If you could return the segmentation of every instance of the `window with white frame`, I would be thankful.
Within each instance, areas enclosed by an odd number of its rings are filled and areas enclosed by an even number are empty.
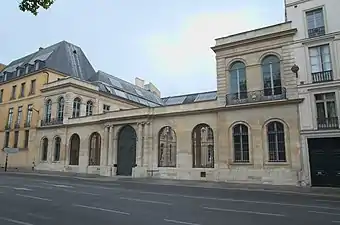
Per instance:
[[[323,45],[309,48],[309,53],[311,65],[312,73],[321,72],[332,70],[331,56],[330,52],[330,48],[329,44],[325,44],[327,45]]]
[[[334,129],[339,127],[336,106],[336,99],[334,91],[329,93],[317,94],[316,93],[315,97],[317,116],[317,124],[319,129]]]
[[[86,116],[91,116],[93,113],[93,102],[92,101],[88,101],[86,105]]]
[[[308,33],[308,37],[310,38],[320,36],[325,34],[325,28],[324,17],[324,13],[322,8],[318,8],[320,9],[317,9],[306,12],[306,16]]]
[[[63,121],[64,113],[64,106],[65,102],[63,97],[60,97],[58,100],[57,115],[57,120],[59,121]]]
[[[80,117],[80,110],[81,102],[80,98],[75,98],[73,102],[73,111],[72,116],[73,118]]]
[[[49,101],[48,99],[45,105],[45,122],[49,123],[50,121],[51,123],[51,114],[52,106],[52,102],[49,98]]]

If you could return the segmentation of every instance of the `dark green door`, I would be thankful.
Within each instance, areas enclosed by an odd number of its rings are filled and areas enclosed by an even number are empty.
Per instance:
[[[308,143],[310,164],[311,178],[312,186],[327,186],[340,187],[340,138],[333,137],[335,138],[320,138],[308,139]]]
[[[122,128],[119,133],[118,140],[117,164],[117,175],[121,175],[130,176],[132,175],[132,168],[135,166],[136,162],[136,134],[135,129],[128,125]]]

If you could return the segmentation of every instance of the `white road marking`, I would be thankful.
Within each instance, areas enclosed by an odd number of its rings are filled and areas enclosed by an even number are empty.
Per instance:
[[[334,213],[325,212],[315,211],[307,211],[310,213],[323,214],[327,215],[331,215],[340,216],[340,214]]]
[[[70,190],[63,190],[61,191],[72,193],[82,194],[94,196],[100,196],[100,194],[98,194],[87,192],[80,191]]]
[[[29,198],[34,199],[46,201],[53,201],[50,199],[44,198],[33,196],[28,195],[16,194],[17,196]]]
[[[0,185],[0,188],[14,188],[12,186]]]
[[[201,196],[184,195],[178,194],[162,193],[154,192],[140,191],[138,192],[134,191],[135,193],[148,194],[158,195],[175,197],[179,197],[197,199],[213,200],[218,201],[222,201],[239,202],[244,203],[263,204],[273,205],[286,206],[294,207],[309,208],[325,209],[334,210],[340,210],[340,208],[331,207],[314,205],[306,205],[290,203],[270,202],[264,201],[244,200],[240,199],[222,198],[207,197]]]
[[[210,210],[219,211],[231,212],[240,213],[254,214],[258,215],[271,216],[284,217],[286,216],[282,214],[268,213],[253,211],[236,210],[232,209],[213,208],[211,207],[202,207],[202,208]]]
[[[325,202],[336,203],[340,203],[340,201],[332,200],[324,200],[318,199],[314,201],[321,202]]]
[[[332,223],[340,223],[340,221],[332,221]]]
[[[148,200],[138,199],[132,198],[120,197],[120,199],[132,201],[143,202],[149,203],[160,204],[168,205],[172,205],[172,203],[157,201]]]
[[[46,220],[50,220],[53,218],[49,217],[48,217],[41,215],[31,213],[27,213],[28,216],[34,217],[40,219]]]
[[[94,188],[98,189],[111,190],[115,187],[111,187],[113,188],[109,187],[97,186],[92,185],[76,184],[72,184],[73,186],[78,187]],[[54,185],[59,185],[59,187],[62,186],[68,186],[67,184],[57,183],[51,184],[53,183],[43,182],[44,185],[51,185],[56,186]],[[119,186],[119,184],[109,184],[112,186]]]
[[[130,215],[130,213],[120,211],[108,209],[101,208],[90,206],[75,204],[73,204],[73,206],[78,207],[85,208],[89,209],[102,211],[114,213],[126,215]]]
[[[9,222],[16,224],[25,225],[33,225],[33,224],[21,221],[10,219],[11,218],[0,217],[0,221],[1,220]]]
[[[29,187],[38,188],[51,190],[55,188],[51,187],[46,187],[37,185],[33,185],[29,184],[31,185],[25,185],[23,186]]]
[[[62,188],[74,188],[71,186],[59,184],[55,184],[51,186]]]
[[[32,191],[32,189],[25,188],[17,187],[18,188],[12,188],[15,190],[30,191]]]
[[[167,219],[164,219],[164,221],[172,223],[182,224],[189,225],[200,225],[196,223],[186,222],[180,221]]]

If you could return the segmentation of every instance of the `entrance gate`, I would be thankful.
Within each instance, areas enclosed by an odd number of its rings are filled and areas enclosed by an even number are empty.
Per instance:
[[[318,138],[308,139],[309,156],[310,164],[310,169],[312,186],[336,186],[340,187],[340,138],[335,137],[333,138]]]
[[[128,125],[122,128],[119,133],[118,138],[118,142],[117,163],[117,175],[121,175],[130,176],[132,175],[132,168],[135,166],[136,162],[136,134],[135,129]]]

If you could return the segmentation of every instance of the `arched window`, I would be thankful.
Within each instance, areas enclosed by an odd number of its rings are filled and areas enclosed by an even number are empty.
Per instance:
[[[63,121],[64,113],[64,98],[62,97],[60,97],[58,101],[57,114],[57,120],[59,121]]]
[[[233,94],[233,99],[243,99],[247,98],[247,91],[246,72],[246,68],[244,63],[239,61],[238,61],[234,63],[233,63],[230,68],[230,93]]]
[[[236,124],[233,128],[233,136],[234,156],[234,162],[249,162],[249,139],[248,128],[246,125],[242,124]]]
[[[281,75],[280,63],[280,59],[276,56],[272,55],[267,55],[262,61],[263,85],[264,83],[264,95],[267,96],[279,95],[282,94]]]
[[[80,117],[80,110],[81,102],[80,98],[75,98],[73,102],[73,112],[72,116],[73,118]]]
[[[48,139],[46,138],[45,137],[42,141],[42,149],[41,160],[43,161],[47,161],[48,155]]]
[[[51,114],[52,106],[52,102],[49,98],[46,102],[45,107],[45,122],[47,123],[51,122]]]
[[[284,126],[281,122],[275,121],[274,121],[267,124],[267,132],[268,144],[269,162],[286,162],[285,136],[284,127]]]
[[[159,132],[159,157],[158,166],[161,167],[176,167],[176,154],[177,148],[176,150],[177,141],[175,132],[171,127],[167,126],[162,128]]]
[[[56,137],[54,143],[54,157],[53,161],[60,161],[60,153],[61,143],[61,139],[60,137]]]
[[[92,166],[99,166],[100,164],[100,160],[101,142],[101,138],[99,134],[95,132],[96,133],[91,134],[90,138],[89,155],[89,165]]]
[[[213,131],[208,124],[199,124],[193,129],[192,134],[192,143],[193,163],[193,167],[196,168],[213,168],[214,166],[214,138]]]
[[[93,105],[92,101],[88,101],[86,105],[86,116],[91,116],[93,113]]]

